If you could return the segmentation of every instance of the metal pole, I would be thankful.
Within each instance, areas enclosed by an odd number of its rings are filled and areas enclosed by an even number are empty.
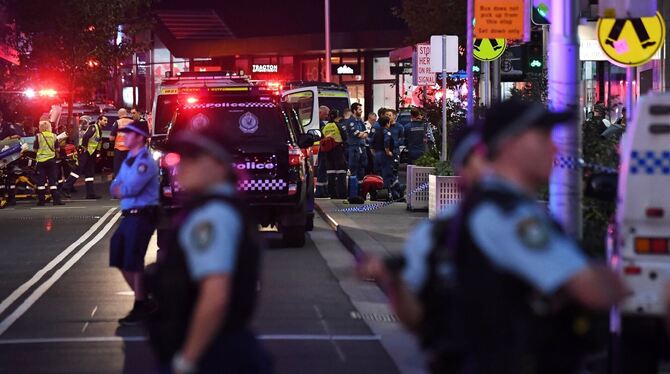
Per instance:
[[[442,100],[442,152],[440,156],[441,161],[447,161],[447,107],[446,103],[447,81],[446,62],[447,36],[442,34],[442,50],[441,54],[442,60],[442,93],[443,91]]]
[[[467,27],[466,46],[466,75],[467,77],[466,82],[468,90],[467,101],[467,109],[466,120],[468,125],[473,126],[474,124],[474,85],[473,68],[474,64],[473,43],[474,35],[473,31],[474,7],[474,0],[467,0],[467,16],[466,23]]]
[[[480,83],[481,101],[485,106],[489,107],[491,104],[491,79],[492,81],[491,72],[491,65],[489,61],[482,61],[481,66]]]
[[[568,161],[569,165],[576,166],[581,156],[581,112],[578,108],[579,98],[579,61],[578,57],[579,47],[577,35],[578,5],[576,0],[551,0],[551,23],[549,49],[548,53],[549,57],[548,70],[549,102],[553,111],[571,111],[577,119],[578,126],[574,123],[567,123],[557,127],[553,133],[553,138],[558,150],[557,157]],[[568,234],[578,239],[582,238],[581,173],[577,167],[564,167],[556,166],[552,172],[549,189],[550,195],[550,210],[552,214],[562,225]],[[559,162],[555,165],[565,164]]]
[[[626,70],[626,112],[627,116],[626,119],[628,124],[630,124],[633,118],[634,94],[635,94],[633,82],[635,79],[635,67],[627,67]]]
[[[325,62],[324,66],[325,72],[325,78],[326,82],[331,82],[331,54],[330,23],[330,0],[324,0],[325,14]]]
[[[501,95],[500,82],[501,78],[500,73],[500,60],[490,62],[491,90],[491,104],[499,103],[501,100]]]

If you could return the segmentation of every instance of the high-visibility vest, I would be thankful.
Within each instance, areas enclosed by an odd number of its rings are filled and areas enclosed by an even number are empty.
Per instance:
[[[88,153],[92,155],[93,153],[99,149],[101,142],[101,131],[98,125],[97,124],[93,124],[90,126],[94,126],[95,131],[93,135],[88,141],[87,145],[87,149]],[[80,146],[83,140],[83,139],[80,138]]]
[[[55,146],[57,140],[56,135],[51,132],[44,131],[46,132],[37,133],[36,137],[38,138],[39,147],[37,151],[36,158],[36,162],[43,162],[47,161],[56,157]]]
[[[130,118],[118,118],[117,123],[117,131],[115,139],[115,144],[114,149],[121,151],[127,151],[129,150],[125,145],[124,141],[125,137],[125,133],[118,131],[119,130],[126,127],[126,126],[134,121]]]
[[[343,141],[340,131],[339,127],[333,122],[329,122],[323,127],[322,131],[324,138],[331,137],[338,143],[342,143]]]

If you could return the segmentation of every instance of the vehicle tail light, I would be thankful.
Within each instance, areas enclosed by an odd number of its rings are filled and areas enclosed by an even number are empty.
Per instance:
[[[169,197],[169,198],[173,197],[173,192],[171,187],[169,186],[164,186],[163,189],[163,194],[165,197]]]
[[[664,215],[664,210],[663,208],[651,207],[652,208],[647,208],[645,212],[646,213],[646,217],[651,218],[662,218]]]
[[[669,254],[668,238],[635,238],[635,252],[639,254]]]
[[[291,183],[290,185],[289,183],[288,193],[291,197],[291,195],[295,195],[297,192],[298,191],[297,184]]]
[[[289,166],[300,166],[303,156],[301,149],[297,147],[289,146],[288,154],[289,158]]]
[[[194,104],[198,102],[198,98],[194,97],[188,97],[186,101],[187,101],[188,104]]]
[[[642,271],[640,267],[638,266],[625,266],[623,270],[625,275],[640,275]]]
[[[174,167],[178,165],[180,161],[180,155],[176,153],[168,153],[168,154],[161,158],[162,164],[166,167],[170,168]]]

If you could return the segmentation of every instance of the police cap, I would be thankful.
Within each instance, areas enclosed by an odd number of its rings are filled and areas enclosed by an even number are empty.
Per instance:
[[[537,128],[551,129],[558,124],[563,123],[575,118],[572,112],[553,112],[546,110],[542,104],[536,103],[527,103],[516,99],[512,99],[493,105],[487,112],[486,117],[479,128],[482,143],[486,145],[490,156],[494,155],[497,151],[502,141],[516,136],[530,129]]]
[[[150,138],[148,122],[144,121],[133,121],[124,127],[117,130],[120,132],[133,132],[138,134],[146,138]]]

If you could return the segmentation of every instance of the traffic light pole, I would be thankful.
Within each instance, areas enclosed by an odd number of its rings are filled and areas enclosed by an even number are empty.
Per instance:
[[[579,98],[579,46],[577,32],[578,10],[578,0],[551,0],[551,8],[550,17],[551,27],[549,39],[548,88],[548,99],[553,111],[571,111],[577,120],[570,123],[565,123],[555,129],[553,133],[553,139],[558,149],[557,158],[562,159],[568,162],[556,162],[550,179],[549,192],[550,212],[561,224],[568,234],[578,239],[582,239],[582,219],[581,192],[582,188],[581,171],[576,167],[560,167],[566,164],[574,166],[581,157],[581,112],[578,108]]]

